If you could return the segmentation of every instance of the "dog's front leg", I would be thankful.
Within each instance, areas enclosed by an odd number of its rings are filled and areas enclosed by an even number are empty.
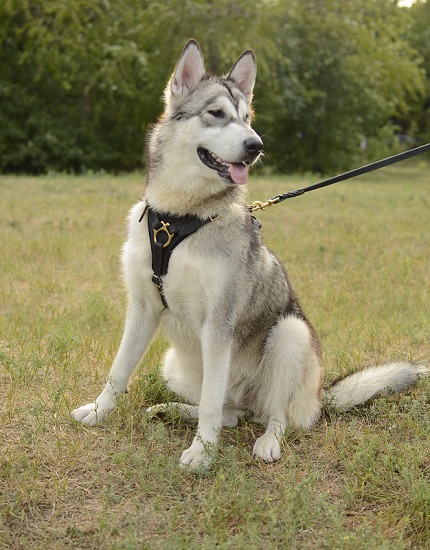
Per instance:
[[[190,447],[181,454],[180,466],[196,469],[209,469],[217,450],[218,439],[222,424],[223,410],[230,367],[231,349],[231,338],[223,333],[226,329],[206,324],[202,331],[203,373],[203,380],[198,414],[199,418],[197,433]]]
[[[129,380],[155,334],[159,323],[158,316],[150,307],[142,305],[138,300],[130,302],[128,310],[122,341],[109,374],[108,380],[102,392],[94,402],[75,409],[72,414],[75,420],[90,426],[98,424],[107,418],[116,407],[119,397],[127,391]]]

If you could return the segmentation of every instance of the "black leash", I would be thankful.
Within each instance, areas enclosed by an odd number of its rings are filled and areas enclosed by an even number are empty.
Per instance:
[[[161,301],[166,309],[168,305],[163,290],[162,277],[167,273],[169,261],[173,250],[187,237],[195,232],[207,223],[215,221],[219,215],[204,220],[191,216],[178,217],[171,214],[152,210],[147,204],[139,220],[140,223],[148,211],[148,227],[152,256],[152,266],[153,272],[152,281],[159,290]],[[255,201],[247,207],[250,211],[261,210],[271,205],[280,203],[287,199],[302,195],[307,192],[358,176],[415,156],[430,150],[430,143],[364,166],[330,178],[304,188],[277,195],[265,202]],[[261,229],[261,223],[251,215],[251,222]]]
[[[280,194],[273,197],[265,202],[255,201],[247,207],[252,211],[261,210],[273,204],[278,204],[289,198],[300,196],[310,191],[325,187],[337,183],[390,165],[416,156],[430,150],[430,143],[426,144],[398,154],[386,158],[350,171],[329,178],[304,188],[294,190],[284,194]]]

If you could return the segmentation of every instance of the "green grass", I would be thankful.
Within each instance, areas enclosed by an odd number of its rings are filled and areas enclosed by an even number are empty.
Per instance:
[[[177,468],[178,457],[191,441],[194,430],[182,424],[149,421],[143,411],[167,396],[157,371],[167,344],[161,337],[153,345],[133,378],[132,391],[123,399],[118,410],[103,427],[87,429],[72,422],[69,410],[94,398],[102,388],[121,337],[126,302],[118,262],[127,212],[143,191],[143,177],[134,175],[122,177],[1,177],[0,404],[0,548],[15,549],[203,549],[224,548],[397,549],[430,547],[430,383],[427,377],[406,394],[376,401],[358,410],[342,414],[327,413],[310,432],[291,433],[285,438],[283,459],[273,466],[254,461],[251,455],[252,444],[263,428],[250,423],[223,431],[220,454],[212,471],[204,476],[185,474]],[[382,361],[412,359],[426,362],[430,355],[430,181],[426,164],[409,163],[291,200],[260,213],[265,240],[284,261],[304,307],[321,337],[326,367],[325,382],[351,369]],[[315,182],[315,177],[257,177],[251,180],[252,199],[266,199],[278,193]]]

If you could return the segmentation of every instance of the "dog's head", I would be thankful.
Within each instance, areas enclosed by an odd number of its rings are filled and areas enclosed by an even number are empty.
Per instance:
[[[263,145],[262,140],[250,126],[252,113],[251,101],[256,75],[256,65],[254,53],[249,49],[241,55],[227,75],[223,77],[208,76],[205,70],[203,56],[199,46],[194,40],[189,40],[185,46],[165,91],[165,102],[166,106],[164,120],[178,123],[176,127],[177,139],[185,141],[193,150],[182,151],[190,164],[190,155],[194,155],[192,163],[195,167],[194,175],[198,174],[205,179],[217,180],[229,185],[246,183],[248,175],[248,167],[256,161],[261,153]]]

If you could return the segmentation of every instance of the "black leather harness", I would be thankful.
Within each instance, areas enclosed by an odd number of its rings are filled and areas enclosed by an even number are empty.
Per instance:
[[[207,223],[215,221],[219,216],[210,217],[204,220],[193,216],[175,216],[169,213],[162,212],[158,212],[147,206],[138,222],[141,222],[144,217],[146,212],[148,213],[148,228],[152,254],[152,268],[153,272],[152,281],[157,287],[160,293],[161,301],[166,309],[168,305],[163,290],[163,285],[161,277],[167,273],[169,261],[174,249],[187,237],[195,232]]]

